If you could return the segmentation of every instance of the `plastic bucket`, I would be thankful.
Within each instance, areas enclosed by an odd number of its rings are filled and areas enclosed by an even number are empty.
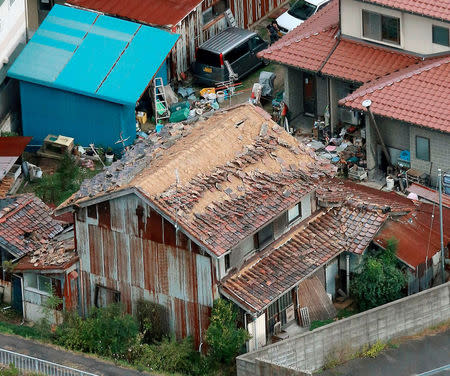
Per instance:
[[[105,154],[105,163],[108,165],[112,164],[114,156],[114,154]]]
[[[386,178],[386,186],[387,190],[391,191],[394,187],[394,179],[388,176]]]
[[[218,103],[223,103],[225,99],[225,95],[224,91],[217,91],[217,93],[216,94]]]

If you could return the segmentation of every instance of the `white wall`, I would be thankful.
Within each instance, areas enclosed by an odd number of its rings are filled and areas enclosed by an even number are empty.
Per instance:
[[[400,46],[396,45],[391,45],[397,48],[401,48],[407,51],[414,52],[421,54],[430,54],[442,52],[450,50],[450,48],[440,45],[432,43],[432,25],[441,26],[450,28],[450,23],[437,21],[427,17],[423,17],[383,7],[354,0],[341,0],[341,20],[342,34],[357,38],[363,38],[362,31],[362,9],[400,18],[400,22],[401,42]],[[376,41],[376,43],[385,44],[384,42]]]
[[[253,351],[261,348],[266,345],[266,317],[265,313],[263,313],[253,321],[248,323],[248,331],[252,338],[248,341],[248,351]]]
[[[26,39],[26,29],[25,6],[24,0],[4,0],[3,4],[0,7],[0,70],[3,66],[6,60],[12,53],[19,43],[25,43]]]

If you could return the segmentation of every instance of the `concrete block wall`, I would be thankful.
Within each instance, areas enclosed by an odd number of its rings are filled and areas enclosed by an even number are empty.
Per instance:
[[[366,345],[371,345],[378,341],[386,342],[394,338],[418,333],[427,328],[450,319],[450,282],[387,304],[300,335],[243,355],[237,358],[237,376],[263,376],[283,375],[272,370],[270,374],[264,371],[268,367],[261,367],[256,364],[258,359],[284,367],[301,371],[313,371],[322,367],[329,356],[337,351],[345,350],[355,352],[362,349]]]

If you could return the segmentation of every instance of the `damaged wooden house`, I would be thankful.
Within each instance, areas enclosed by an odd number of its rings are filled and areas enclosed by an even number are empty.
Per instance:
[[[55,296],[61,299],[61,303],[48,319],[56,321],[60,315],[58,311],[74,309],[78,309],[78,257],[75,250],[73,227],[69,223],[59,220],[52,215],[52,210],[38,198],[31,194],[11,196],[0,199],[0,291],[4,302],[9,303],[17,311],[22,313],[25,320],[30,321],[37,321],[44,316],[43,308],[50,296]]]

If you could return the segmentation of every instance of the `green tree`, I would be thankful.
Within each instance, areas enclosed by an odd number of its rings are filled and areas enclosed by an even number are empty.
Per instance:
[[[375,255],[366,255],[358,273],[354,278],[351,285],[351,289],[352,295],[356,298],[360,310],[367,310],[387,303],[402,297],[402,290],[406,282],[406,277],[399,267],[399,263],[396,257],[397,241],[394,239],[389,239],[386,249]]]
[[[243,345],[251,338],[246,330],[237,327],[237,313],[231,303],[223,299],[219,299],[214,302],[210,320],[210,324],[206,333],[206,341],[209,346],[209,354],[213,360],[221,363],[230,364],[239,353]]]

